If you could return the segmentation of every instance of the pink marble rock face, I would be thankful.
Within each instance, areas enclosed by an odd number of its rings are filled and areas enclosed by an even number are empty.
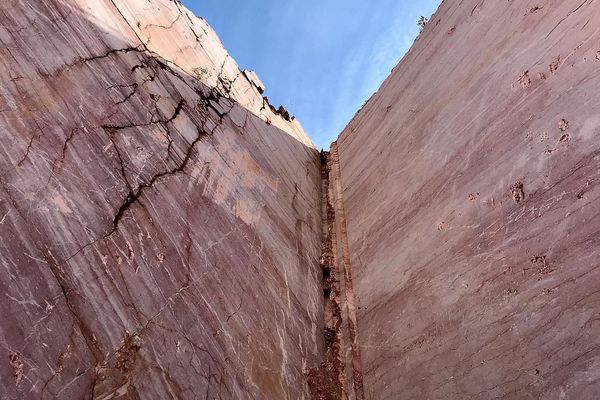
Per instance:
[[[330,154],[319,155],[296,119],[263,98],[264,86],[254,72],[239,69],[208,24],[172,0],[2,0],[0,10],[0,399],[357,399],[599,399],[600,393],[600,5],[594,0],[547,1],[528,4],[516,1],[445,0],[401,63],[334,143]]]
[[[368,399],[599,399],[600,391],[600,2],[573,0],[527,2],[517,1],[445,0],[409,53],[344,131],[338,143],[356,305],[365,394]]]
[[[0,399],[198,399],[290,399],[309,398],[303,369],[319,364],[323,345],[321,276],[318,264],[321,241],[319,156],[299,124],[272,113],[256,87],[242,74],[206,23],[172,1],[76,0],[3,0],[0,4],[0,280]]]

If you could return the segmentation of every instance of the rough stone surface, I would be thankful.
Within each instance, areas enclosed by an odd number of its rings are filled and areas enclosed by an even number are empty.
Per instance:
[[[0,210],[0,399],[368,399],[600,399],[600,90],[600,4],[593,0],[569,0],[532,3],[513,1],[445,0],[401,63],[326,153],[318,154],[302,128],[283,106],[276,108],[263,96],[264,86],[252,71],[241,72],[205,21],[192,15],[177,0],[3,0],[0,6]]]
[[[600,3],[594,0],[520,1],[445,0],[401,63],[340,136],[338,146],[356,305],[366,399],[600,399],[600,90]]]
[[[166,0],[3,0],[0,4],[0,302],[0,399],[199,399],[308,399],[305,369],[319,364],[323,350],[323,305],[319,263],[321,236],[319,155],[297,122],[283,119],[266,106],[260,93],[241,73],[206,23],[191,14],[178,3]]]

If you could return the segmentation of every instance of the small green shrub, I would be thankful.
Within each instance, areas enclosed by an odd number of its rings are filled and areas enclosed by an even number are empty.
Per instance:
[[[203,80],[209,77],[209,70],[206,68],[197,67],[192,70],[196,78],[200,80]]]
[[[420,29],[420,31],[421,33],[424,29],[429,20],[426,17],[422,16],[421,16],[418,21],[417,23]]]

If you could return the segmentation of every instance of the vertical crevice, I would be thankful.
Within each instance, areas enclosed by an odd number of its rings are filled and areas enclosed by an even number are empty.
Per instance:
[[[321,152],[321,170],[322,231],[323,238],[320,262],[322,277],[324,304],[324,336],[325,350],[320,367],[309,370],[307,376],[313,400],[364,400],[362,370],[357,334],[353,287],[344,209],[341,192],[342,188],[337,147],[334,142],[331,152]]]
[[[351,383],[347,388],[351,399],[365,400],[361,357],[358,337],[355,298],[353,284],[347,228],[343,198],[342,181],[337,142],[334,142],[331,147],[330,162],[331,175],[330,179],[334,200],[335,221],[338,240],[338,250],[341,254],[337,263],[341,276],[343,295],[343,303],[342,316],[344,324],[344,335],[347,342],[346,371]]]
[[[348,399],[345,390],[345,378],[343,356],[342,311],[340,301],[340,291],[334,250],[335,234],[335,213],[330,194],[330,152],[321,151],[321,179],[322,229],[323,240],[321,250],[320,264],[322,271],[324,306],[324,327],[323,336],[325,348],[322,362],[319,367],[308,370],[307,378],[313,400],[329,400]]]

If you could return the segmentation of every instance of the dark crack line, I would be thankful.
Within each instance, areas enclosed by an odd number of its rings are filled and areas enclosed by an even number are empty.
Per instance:
[[[185,155],[181,163],[174,168],[154,175],[148,182],[140,185],[134,191],[126,175],[124,162],[119,149],[111,136],[114,132],[107,131],[116,150],[120,163],[120,169],[123,176],[128,187],[129,192],[126,198],[119,208],[113,219],[112,227],[109,232],[98,238],[84,245],[72,255],[67,258],[64,263],[68,262],[83,251],[101,240],[107,239],[116,232],[125,214],[133,205],[137,203],[146,189],[153,187],[157,180],[169,176],[173,176],[184,171],[191,159],[196,146],[204,137],[213,135],[217,128],[221,125],[222,120],[227,114],[223,114],[220,124],[217,124],[209,133],[202,131],[197,126],[197,137],[191,142]],[[184,102],[183,99],[174,114],[167,122],[172,122],[182,110]],[[103,126],[105,130],[111,128]]]
[[[192,20],[187,11],[188,10],[182,11],[181,8],[181,4],[179,1],[175,1],[175,4],[179,11],[180,15],[185,13],[186,18],[187,20],[187,24],[190,29],[196,40],[196,42],[200,42],[201,38],[195,30],[193,26],[194,25]],[[203,28],[204,35],[207,35],[207,33]]]
[[[56,263],[49,251],[44,251],[44,259],[48,265],[50,270],[57,282],[64,298],[68,309],[72,315],[75,323],[79,328],[87,346],[96,360],[98,360],[100,355],[102,354],[101,350],[93,343],[90,331],[80,318],[70,300],[67,288],[63,276],[62,278],[63,273],[60,268]]]
[[[187,86],[193,91],[201,97],[203,104],[210,100],[218,102],[220,98],[224,98],[231,101],[229,93],[224,93],[216,87],[212,87],[208,88],[208,94],[205,93],[197,87],[192,85],[186,80],[184,76],[172,68],[168,63],[172,63],[179,68],[176,64],[168,60],[162,61],[161,59],[155,58],[155,60],[159,66],[162,70],[166,71],[178,79]],[[211,106],[212,109],[220,116],[227,113],[222,113],[218,111],[215,107]],[[220,76],[217,81],[220,82],[222,78]],[[228,112],[233,108],[233,104],[232,106]]]
[[[234,317],[234,316],[238,314],[238,313],[242,308],[243,303],[240,299],[240,303],[236,310],[231,314],[227,316],[226,322],[229,322],[230,319]]]
[[[142,87],[147,83],[152,81],[155,79],[155,75],[150,75],[150,74],[145,77],[141,83],[135,82],[131,84],[127,85],[120,85],[112,87],[109,87],[109,89],[118,87],[123,88],[133,88],[133,90],[129,93],[121,100],[115,103],[114,106],[120,105],[125,103],[126,102],[135,95],[137,94],[138,90]]]
[[[188,82],[185,78],[166,63],[157,58],[156,60],[160,68],[166,71],[178,79],[192,90],[201,98],[200,102],[203,105],[205,110],[211,109],[220,117],[220,122],[221,124],[224,118],[235,106],[232,100],[228,96],[224,94],[217,88],[209,88],[208,94],[204,93],[199,89]],[[228,110],[224,112],[219,111],[211,102],[219,103],[220,98],[224,98],[232,103]],[[214,128],[212,133],[214,133]]]
[[[28,159],[31,149],[32,149],[34,140],[39,138],[40,136],[41,138],[41,133],[37,133],[39,134],[33,134],[30,138],[27,145],[25,152],[23,156],[17,164],[17,168],[21,167],[24,162]],[[43,132],[42,128],[37,120],[34,120],[35,123],[39,132]]]
[[[574,13],[581,9],[587,2],[588,4],[588,0],[584,0],[580,5],[570,12],[556,24],[554,28],[546,35],[545,39],[547,39],[560,25]]]
[[[170,123],[177,118],[182,110],[185,103],[185,99],[180,99],[172,116],[167,119],[161,119],[155,120],[153,116],[149,122],[145,123],[138,124],[130,122],[130,123],[122,125],[113,125],[105,124],[101,126],[104,130],[111,133],[115,133],[119,131],[132,128],[136,128],[147,127],[158,124],[166,124]]]
[[[114,106],[117,106],[123,104],[136,94],[140,86],[138,83],[136,83],[131,86],[134,89],[121,100],[115,103]],[[143,85],[146,81],[143,81],[145,82],[141,84]]]
[[[78,130],[83,129],[78,127],[79,128],[73,128],[70,133],[67,137],[64,142],[61,150],[61,154],[60,158],[55,161],[52,167],[52,174],[48,181],[50,181],[51,178],[56,172],[60,167],[64,161],[69,144],[73,139],[75,135],[75,134]]]
[[[131,25],[128,20],[116,4],[114,0],[110,0],[110,1],[120,15],[133,32],[140,42],[144,49],[148,50],[147,43],[142,40],[138,33]]]
[[[28,157],[33,144],[33,142],[36,137],[36,135],[34,135],[30,137],[30,138],[24,155],[17,164],[17,167],[20,167],[25,161]]]
[[[120,89],[136,87],[137,83],[132,83],[130,84],[121,84],[111,85],[106,88],[106,90],[115,89],[119,88]]]
[[[120,171],[122,176],[125,181],[131,195],[133,190],[126,173],[124,160],[120,150],[116,143],[114,135],[116,131],[109,129],[105,128],[111,142],[112,143],[118,158],[120,166]]]
[[[171,29],[176,22],[180,19],[181,15],[181,13],[179,13],[179,15],[170,25],[166,26],[155,24],[150,24],[145,26],[144,28],[146,29],[149,27],[156,27],[161,28],[166,30]],[[150,45],[152,35],[149,33],[146,35],[148,36],[146,42],[145,41],[144,46],[147,50],[149,43]],[[140,23],[138,22],[137,24],[139,28],[140,27]]]
[[[477,8],[481,8],[483,5],[485,1],[486,0],[483,0],[475,6],[472,10],[470,14],[471,18],[473,16],[475,11]]]
[[[126,53],[133,52],[141,52],[139,48],[135,47],[125,47],[127,48],[113,49],[101,55],[93,56],[91,57],[83,58],[71,65],[75,65],[81,63],[86,63],[97,60],[107,58],[114,54],[121,53],[128,54]]]
[[[170,125],[166,125],[166,135],[168,142],[167,151],[167,155],[165,161],[167,161],[170,159],[174,160],[173,156],[172,155],[172,150],[174,141],[172,137],[170,129]]]
[[[181,17],[182,15],[180,11],[179,14],[176,19],[166,26],[155,24],[153,24],[145,25],[145,28],[152,27],[156,27],[168,30],[169,29],[171,29],[174,25]]]
[[[45,72],[38,69],[39,74],[44,77],[54,77],[68,70],[77,65],[87,64],[87,63],[107,58],[115,54],[121,53],[125,53],[136,52],[141,54],[145,54],[143,51],[136,47],[125,47],[127,48],[114,49],[102,54],[89,57],[81,58],[63,66],[58,70],[54,72],[50,73]]]
[[[131,68],[131,72],[135,72],[137,69],[146,68],[147,66],[145,64],[141,63],[140,64],[136,64],[135,66]]]

